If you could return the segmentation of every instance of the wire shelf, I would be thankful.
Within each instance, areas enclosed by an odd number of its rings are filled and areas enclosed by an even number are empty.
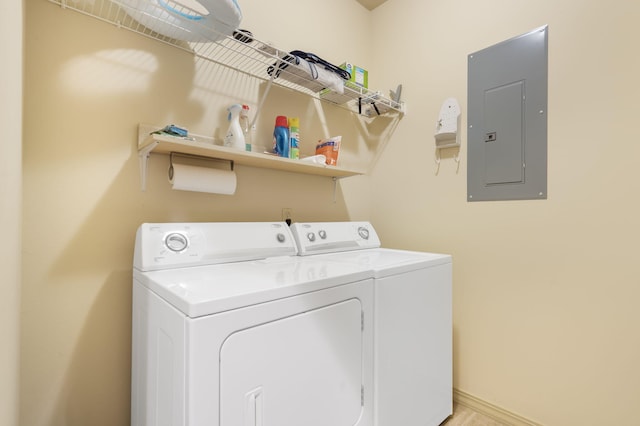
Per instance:
[[[326,84],[308,71],[306,62],[296,65],[287,60],[292,58],[288,53],[255,38],[252,34],[234,30],[225,23],[210,16],[205,9],[199,9],[195,6],[190,7],[170,0],[47,0],[60,6],[115,25],[119,27],[159,41],[191,53],[204,60],[227,67],[252,77],[284,87],[367,116],[374,116],[394,112],[404,113],[404,103],[384,97],[379,92],[344,84],[344,92],[325,90]]]

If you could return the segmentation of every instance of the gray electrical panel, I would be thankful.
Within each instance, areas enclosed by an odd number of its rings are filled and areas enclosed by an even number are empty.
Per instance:
[[[548,27],[544,26],[528,33],[468,55],[468,138],[467,201],[530,199],[547,199],[547,111]]]

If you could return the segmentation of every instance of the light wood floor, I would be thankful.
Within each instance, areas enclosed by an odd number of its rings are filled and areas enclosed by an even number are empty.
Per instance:
[[[504,423],[499,422],[493,419],[462,405],[454,403],[453,411],[453,415],[440,426],[509,426]]]

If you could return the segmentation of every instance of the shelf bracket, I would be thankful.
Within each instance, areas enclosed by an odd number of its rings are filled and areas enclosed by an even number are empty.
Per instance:
[[[139,151],[138,156],[139,154],[139,160],[141,183],[141,191],[146,191],[147,164],[151,151],[153,151],[160,142],[154,141]]]
[[[333,178],[332,176],[333,186],[333,201],[334,205],[336,203],[336,199],[337,187],[338,178],[334,176]]]
[[[277,74],[276,72],[280,67],[280,66],[284,61],[280,56],[279,51],[276,51],[278,58],[273,66],[274,70],[268,81],[263,95],[259,102],[259,103],[249,126],[250,129],[254,127],[268,95],[273,84]]]

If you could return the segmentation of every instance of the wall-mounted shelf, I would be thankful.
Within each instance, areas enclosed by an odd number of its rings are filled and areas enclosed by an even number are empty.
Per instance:
[[[143,124],[139,124],[138,149],[139,154],[142,190],[146,189],[146,176],[148,156],[152,153],[164,154],[181,153],[222,160],[231,161],[236,165],[240,165],[314,175],[331,177],[335,179],[363,174],[364,173],[337,167],[311,163],[300,160],[290,159],[262,153],[242,151],[219,145],[215,145],[212,138],[196,135],[189,135],[196,140],[190,140],[163,134],[149,134],[154,130],[161,128]]]
[[[300,70],[293,66],[288,66],[277,75],[268,72],[270,67],[278,68],[288,53],[253,37],[236,39],[232,36],[215,32],[211,27],[211,22],[206,26],[199,27],[197,21],[180,17],[194,14],[193,10],[185,8],[180,11],[184,6],[172,1],[169,9],[177,13],[168,14],[167,9],[154,0],[48,0],[67,9],[71,9],[154,39],[192,53],[199,58],[228,67],[261,80],[271,82],[278,85],[366,116],[373,116],[391,113],[404,113],[405,107],[403,102],[387,98],[379,92],[362,88],[354,89],[345,85],[343,95],[338,96],[340,102],[336,103],[320,95],[320,90],[325,87],[316,80],[301,75]],[[197,35],[200,42],[184,41],[187,32]]]

